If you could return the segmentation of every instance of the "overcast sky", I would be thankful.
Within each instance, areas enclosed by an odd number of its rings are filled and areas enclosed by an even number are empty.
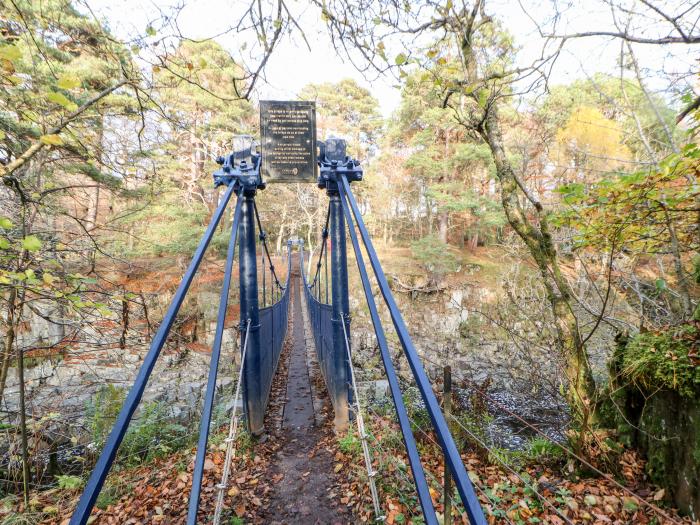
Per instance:
[[[396,80],[390,77],[365,78],[335,52],[323,24],[317,17],[318,9],[309,5],[306,0],[289,0],[288,4],[304,30],[311,49],[298,36],[293,42],[288,38],[277,48],[267,65],[265,78],[259,83],[256,95],[261,99],[293,99],[303,86],[309,83],[331,82],[350,77],[367,87],[379,101],[383,114],[388,115],[397,106],[400,98]],[[98,17],[104,18],[114,33],[121,39],[130,40],[136,35],[143,35],[148,24],[159,17],[159,12],[170,12],[173,6],[182,3],[177,0],[83,0]],[[619,43],[611,43],[608,39],[592,38],[568,43],[553,72],[553,83],[565,83],[601,71],[614,72],[619,52]],[[533,20],[545,21],[552,11],[552,0],[522,0],[528,12],[524,11],[519,1],[491,0],[487,5],[516,37],[517,44],[521,47],[520,58],[523,63],[540,53],[541,40],[538,35]],[[182,34],[192,38],[210,37],[225,31],[247,3],[240,0],[190,0],[177,16],[177,24]],[[696,57],[692,57],[690,46],[675,46],[673,59],[669,61],[668,50],[657,46],[638,46],[639,59],[649,68],[650,84],[653,85],[657,70],[686,70]],[[601,27],[610,18],[609,11],[596,0],[582,0],[569,4],[561,23],[567,24],[570,30],[588,30]],[[230,32],[216,39],[235,55],[242,42],[241,35]]]

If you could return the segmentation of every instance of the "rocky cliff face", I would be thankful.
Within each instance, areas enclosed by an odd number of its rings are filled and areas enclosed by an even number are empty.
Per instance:
[[[696,365],[695,352],[700,336],[698,329],[693,324],[670,328],[658,333],[644,333],[631,338],[620,338],[618,347],[611,362],[611,393],[605,412],[606,422],[617,429],[622,441],[639,449],[647,458],[646,470],[653,482],[665,488],[677,507],[695,519],[700,515],[700,370]]]
[[[82,439],[86,409],[98,390],[108,385],[129,389],[149,348],[154,327],[148,327],[143,310],[133,305],[127,330],[117,315],[114,319],[100,319],[88,324],[44,310],[35,303],[34,310],[25,312],[27,320],[18,338],[18,345],[25,350],[25,392],[29,417],[36,422],[42,422],[42,439],[52,442]],[[206,383],[214,332],[218,294],[205,290],[193,293],[176,320],[176,329],[161,353],[143,396],[142,406],[152,402],[166,403],[172,421],[186,422],[198,408]],[[238,335],[235,316],[231,316],[224,334],[218,386],[224,390],[232,381],[230,371],[238,361]],[[19,402],[19,383],[17,367],[10,367],[3,402],[9,424],[14,424]],[[154,295],[149,298],[146,306],[151,317],[160,319],[170,299],[167,295]]]

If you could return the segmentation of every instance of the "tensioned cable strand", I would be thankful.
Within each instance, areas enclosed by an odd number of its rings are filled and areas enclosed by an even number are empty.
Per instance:
[[[558,509],[530,483],[527,482],[517,471],[507,464],[507,462],[500,458],[498,454],[494,454],[493,456],[504,468],[515,476],[539,498],[544,503],[549,507],[561,518],[570,525],[575,525],[572,521]],[[473,439],[487,450],[491,450],[489,446],[481,439],[464,425],[454,416],[454,415],[450,415],[450,418]]]
[[[253,200],[253,206],[258,229],[263,246],[263,248],[269,264],[269,268],[274,279],[276,286],[281,290],[285,288],[281,283],[276,273],[274,265],[272,262],[267,243],[267,236],[265,231],[262,227],[257,205]]]
[[[217,497],[214,516],[212,523],[215,525],[219,525],[223,508],[224,492],[228,486],[228,480],[230,473],[231,462],[235,454],[235,449],[234,445],[236,440],[238,425],[237,411],[247,350],[251,322],[248,318],[246,325],[246,329],[244,343],[241,360],[239,368],[239,372],[231,418],[229,426],[229,432],[227,437],[224,441],[227,445],[221,481],[217,486]]]
[[[553,439],[540,429],[533,425],[518,414],[514,412],[484,391],[475,383],[467,378],[461,377],[460,380],[468,382],[473,390],[478,394],[508,415],[516,419],[526,427],[530,429],[540,436],[559,448],[568,455],[575,458],[583,464],[625,492],[630,496],[639,500],[646,506],[659,515],[673,523],[680,525],[680,522],[672,517],[662,509],[653,503],[648,501],[620,483],[611,476],[597,468],[588,461],[561,443]],[[423,360],[437,367],[443,366],[431,360],[425,356],[421,356]]]
[[[197,450],[193,472],[193,478],[189,502],[187,520],[187,525],[195,525],[197,521],[197,514],[201,493],[201,486],[207,449],[208,439],[217,378],[220,355],[226,318],[234,257],[243,199],[239,196],[235,209],[233,223],[228,247],[218,312],[216,330],[210,360],[210,367],[200,423],[200,429]]]
[[[356,421],[363,452],[368,478],[369,487],[375,513],[375,517],[376,521],[383,522],[386,518],[381,512],[375,479],[377,473],[372,467],[372,459],[368,447],[363,414],[360,402],[348,336],[345,322],[341,323],[343,329],[345,346],[351,375],[351,382],[354,394],[356,409]]]
[[[326,250],[326,247],[329,229],[330,213],[330,201],[327,210],[326,218],[324,227],[322,233],[322,238],[321,249],[319,253],[319,257],[314,278],[308,286],[310,289],[317,285],[320,274],[320,270],[322,266],[322,259]]]

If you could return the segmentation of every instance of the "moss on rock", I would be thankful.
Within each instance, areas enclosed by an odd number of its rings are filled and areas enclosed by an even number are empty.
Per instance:
[[[661,388],[675,391],[684,397],[695,398],[700,392],[700,367],[696,366],[697,358],[696,350],[700,341],[700,332],[695,324],[687,324],[665,330],[661,332],[653,332],[643,333],[631,338],[621,350],[619,357],[619,372],[622,379],[638,384],[641,388],[655,390]]]
[[[700,370],[696,365],[696,352],[699,334],[696,324],[689,324],[655,333],[645,333],[629,338],[620,338],[610,366],[611,383],[600,409],[601,423],[617,429],[620,441],[641,451],[647,458],[646,470],[652,480],[667,489],[678,507],[695,518],[700,515]]]

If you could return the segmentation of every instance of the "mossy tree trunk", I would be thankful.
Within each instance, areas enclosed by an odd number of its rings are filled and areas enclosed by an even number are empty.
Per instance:
[[[532,196],[517,178],[505,152],[497,105],[493,102],[486,111],[485,118],[479,132],[484,141],[489,145],[496,168],[496,174],[500,185],[502,205],[509,224],[526,245],[537,266],[547,293],[555,323],[558,349],[564,360],[564,373],[568,382],[566,396],[574,419],[579,426],[582,434],[589,428],[592,422],[596,388],[585,346],[580,334],[578,322],[572,308],[573,294],[570,286],[562,272],[550,230],[547,214],[539,201]],[[529,218],[521,202],[523,194],[535,208],[536,222]]]
[[[536,264],[545,287],[555,324],[557,348],[564,362],[564,374],[568,382],[566,396],[573,419],[580,431],[575,447],[580,448],[592,423],[595,408],[596,388],[584,342],[580,334],[578,322],[572,306],[574,298],[571,287],[562,272],[551,233],[547,214],[542,205],[517,177],[513,167],[507,156],[503,138],[498,102],[504,91],[503,78],[497,74],[489,77],[489,64],[479,64],[478,57],[484,42],[477,42],[478,35],[484,36],[481,28],[493,24],[493,19],[485,14],[483,0],[476,0],[470,10],[465,10],[460,17],[450,18],[448,26],[453,33],[459,49],[463,80],[459,81],[460,90],[450,91],[442,105],[447,105],[451,95],[459,93],[459,103],[453,106],[459,122],[471,132],[476,132],[489,147],[496,170],[496,175],[500,188],[502,206],[508,222],[527,247]],[[521,201],[529,201],[534,209],[534,217],[529,215]]]

